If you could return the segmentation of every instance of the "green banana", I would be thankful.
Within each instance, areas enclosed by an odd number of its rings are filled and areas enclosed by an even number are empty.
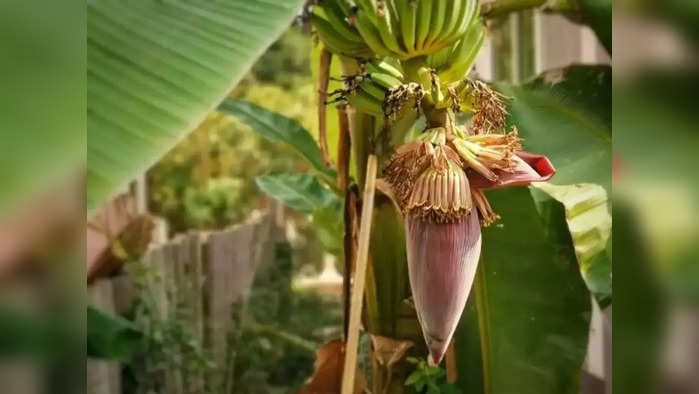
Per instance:
[[[454,46],[454,50],[449,59],[449,64],[456,64],[463,63],[470,53],[474,46],[478,46],[479,35],[484,32],[483,24],[476,19],[469,27],[458,44]]]
[[[410,52],[415,48],[416,8],[417,8],[415,0],[396,0],[401,26],[401,32],[405,48]]]
[[[382,102],[384,101],[386,94],[386,90],[374,83],[369,79],[364,79],[359,83],[359,87],[373,97],[378,100]]]
[[[424,45],[426,39],[430,29],[431,16],[433,1],[431,0],[419,0],[417,10],[415,40],[415,51],[422,52]]]
[[[475,15],[478,8],[478,1],[474,0],[468,0],[466,11],[464,15],[463,19],[454,34],[460,36],[464,34],[473,21]]]
[[[436,70],[440,70],[448,63],[451,58],[456,45],[453,45],[443,48],[440,50],[429,55],[426,60],[426,64],[431,68]]]
[[[387,4],[384,4],[384,8],[382,14],[377,16],[377,28],[384,44],[388,48],[393,52],[393,56],[400,57],[398,58],[407,56],[407,52],[400,45],[396,36],[394,28],[390,10]]]
[[[377,8],[376,1],[374,0],[354,0],[356,4],[358,10],[363,10],[363,11],[368,13],[374,17],[376,14]]]
[[[357,13],[357,29],[368,47],[376,54],[380,56],[391,56],[391,50],[386,47],[381,39],[380,33],[372,21],[371,18],[366,11],[360,9]]]
[[[427,37],[425,41],[425,46],[431,46],[434,42],[435,38],[438,36],[441,31],[445,21],[446,15],[447,10],[448,0],[434,0],[434,3],[432,11],[432,16],[430,24],[430,30]]]
[[[374,63],[370,62],[365,65],[368,72],[371,73],[381,73],[388,74],[397,79],[403,81],[404,77],[403,73],[398,69],[391,64],[385,61],[380,61],[382,62]]]
[[[392,89],[402,84],[402,82],[389,74],[382,73],[370,73],[369,76],[371,80],[377,83],[387,89]]]
[[[310,16],[311,21],[320,39],[326,47],[326,48],[332,52],[352,57],[367,58],[371,58],[371,51],[365,44],[353,42],[345,39],[339,34],[329,22],[314,12]]]
[[[335,29],[344,38],[350,41],[361,43],[364,41],[356,30],[350,24],[345,21],[345,17],[343,11],[338,5],[338,4],[332,1],[325,1],[322,6],[318,6],[324,11],[327,20]]]
[[[350,15],[350,13],[354,4],[352,0],[328,0],[323,3],[323,5],[324,5],[328,3],[332,4],[341,10],[343,15],[346,16]]]
[[[396,0],[384,0],[385,8],[390,14],[390,20],[393,32],[396,33],[397,38],[400,34],[401,27],[399,19],[399,15],[397,7],[395,3]],[[402,0],[397,0],[400,1]]]
[[[480,50],[485,37],[485,29],[480,21],[477,19],[459,44],[458,52],[453,55],[453,63],[445,70],[438,74],[443,83],[449,83],[460,80],[467,74]]]
[[[435,38],[434,40],[434,44],[446,41],[450,34],[454,29],[457,22],[462,12],[464,12],[467,0],[453,0],[451,3],[451,8],[447,12],[446,19],[444,22],[440,31]]]
[[[355,108],[361,112],[367,113],[376,116],[383,116],[382,102],[379,101],[366,92],[362,90],[358,90],[348,97],[348,103]]]
[[[459,12],[454,20],[454,25],[439,38],[440,41],[445,42],[452,42],[458,40],[464,32],[465,28],[462,27],[462,26],[467,18],[471,8],[477,0],[461,0],[460,3]]]

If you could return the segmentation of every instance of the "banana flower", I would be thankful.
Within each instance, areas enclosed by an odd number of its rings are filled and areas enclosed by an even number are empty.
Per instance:
[[[399,147],[384,169],[384,174],[404,215],[410,283],[417,314],[429,352],[429,361],[435,365],[441,362],[459,321],[473,283],[481,250],[481,226],[488,226],[499,218],[488,202],[482,190],[548,180],[556,172],[547,157],[521,151],[521,141],[515,130],[505,134],[486,134],[470,135],[456,128],[449,137],[442,127],[426,131],[418,140]]]

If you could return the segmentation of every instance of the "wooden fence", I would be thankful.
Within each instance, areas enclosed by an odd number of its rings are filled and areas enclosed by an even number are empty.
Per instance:
[[[140,264],[156,273],[148,284],[161,320],[165,320],[178,310],[187,310],[187,327],[197,341],[202,342],[217,367],[214,376],[207,376],[209,384],[223,388],[228,380],[230,346],[229,335],[235,330],[233,317],[236,305],[243,305],[251,286],[255,272],[271,264],[274,258],[275,243],[281,240],[281,230],[277,227],[269,214],[263,214],[247,222],[222,231],[206,233],[194,232],[178,236],[164,244],[151,248]],[[112,278],[96,280],[88,289],[89,303],[110,313],[123,314],[129,310],[138,296],[139,283],[133,270],[129,270],[127,265],[126,273]],[[100,360],[88,360],[87,371],[87,394],[114,394],[122,392],[121,367],[117,363]],[[203,392],[203,377],[200,371],[189,372],[183,368],[170,368],[164,372],[164,392],[170,394],[194,394]]]

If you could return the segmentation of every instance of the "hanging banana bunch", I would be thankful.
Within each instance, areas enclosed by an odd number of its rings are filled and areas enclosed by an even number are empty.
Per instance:
[[[421,86],[417,83],[407,82],[402,70],[397,66],[387,61],[364,63],[365,72],[359,75],[346,77],[345,82],[346,88],[333,93],[335,101],[345,101],[360,111],[364,113],[394,121],[410,113],[416,115],[419,111],[420,102],[424,94]]]
[[[477,18],[478,10],[478,0],[320,0],[313,10],[311,16],[311,21],[320,39],[329,50],[337,54],[361,59],[391,57],[402,60],[429,55],[448,47],[461,40]]]

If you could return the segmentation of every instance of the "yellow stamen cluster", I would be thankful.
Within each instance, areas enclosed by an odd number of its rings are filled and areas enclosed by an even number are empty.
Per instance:
[[[521,150],[521,141],[515,128],[510,133],[498,134],[494,133],[469,135],[459,128],[454,128],[454,134],[448,137],[445,127],[436,127],[425,131],[416,141],[400,146],[384,169],[384,175],[391,185],[398,204],[406,215],[422,218],[433,223],[449,223],[458,222],[470,212],[473,205],[477,207],[483,226],[488,226],[499,218],[480,189],[471,188],[466,169],[470,168],[492,182],[498,181],[497,171],[508,172],[514,171],[519,161],[516,152]]]
[[[467,165],[490,181],[496,181],[498,177],[494,170],[498,170],[506,172],[511,172],[514,168],[516,164],[515,153],[521,150],[521,141],[516,130],[516,129],[506,134],[496,134],[460,135],[452,140],[451,142],[460,156]]]
[[[431,162],[430,158],[427,154],[428,144],[422,141],[415,141],[399,147],[389,161],[383,171],[383,175],[392,186],[394,194],[399,205],[403,208],[407,203],[413,190],[414,182],[418,176],[427,169]]]
[[[472,198],[474,203],[478,210],[481,218],[481,222],[482,226],[487,227],[496,221],[500,219],[500,216],[494,212],[492,208],[487,199],[483,193],[482,190],[473,188],[471,191]]]
[[[384,175],[392,186],[398,203],[406,215],[423,218],[429,221],[437,223],[449,223],[458,221],[469,213],[472,205],[471,200],[469,183],[465,173],[461,166],[461,161],[457,153],[447,145],[425,141],[415,141],[399,148],[394,155],[384,170]]]
[[[472,205],[468,179],[462,168],[451,159],[447,158],[451,149],[446,146],[437,146],[433,165],[421,174],[416,181],[405,210],[407,214],[423,218],[436,223],[449,223],[457,221],[469,213]]]

